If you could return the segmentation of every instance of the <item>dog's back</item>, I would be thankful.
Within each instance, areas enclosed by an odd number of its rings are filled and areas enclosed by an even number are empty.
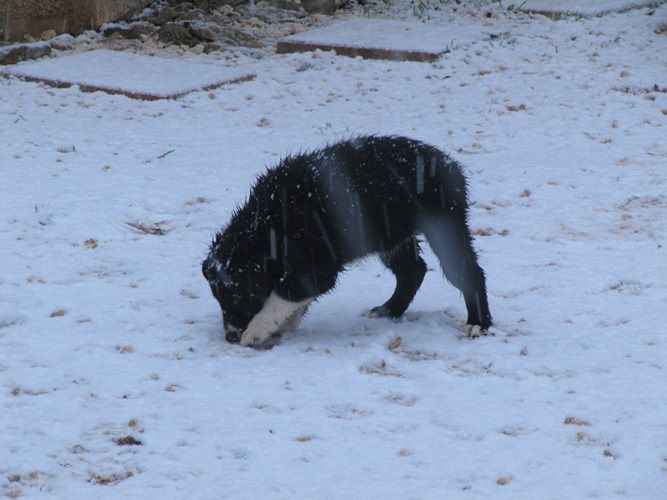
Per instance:
[[[403,137],[364,136],[331,145],[311,153],[288,157],[260,178],[254,190],[257,197],[264,200],[273,198],[273,203],[267,214],[280,215],[279,220],[271,220],[275,230],[297,239],[306,238],[317,247],[321,246],[328,256],[342,264],[369,254],[390,250],[404,241],[416,232],[423,232],[422,225],[435,216],[450,211],[465,211],[467,207],[465,179],[458,163],[433,146]]]

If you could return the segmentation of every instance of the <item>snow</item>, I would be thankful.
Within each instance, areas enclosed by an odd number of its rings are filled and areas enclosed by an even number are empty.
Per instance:
[[[653,32],[667,18],[667,6],[594,18],[551,21],[544,17],[510,12],[493,5],[490,18],[468,9],[434,11],[426,25],[468,24],[470,32],[506,33],[503,37],[481,40],[445,55],[435,64],[365,60],[318,52],[252,58],[242,54],[192,55],[189,60],[219,70],[257,73],[256,80],[170,100],[140,101],[118,95],[54,88],[9,77],[0,84],[0,494],[30,498],[463,498],[663,498],[667,487],[667,371],[667,340],[664,317],[667,306],[667,128],[666,36]],[[459,293],[444,280],[430,251],[424,254],[431,270],[403,320],[369,319],[362,314],[391,295],[394,280],[375,258],[360,262],[345,273],[335,291],[312,305],[300,326],[271,350],[259,351],[225,343],[219,309],[199,268],[211,238],[245,197],[253,177],[284,155],[358,133],[404,134],[436,144],[466,165],[472,201],[471,222],[488,284],[496,335],[472,340],[464,336],[465,307]]]
[[[4,71],[4,73],[25,78],[40,80],[59,86],[65,85],[77,85],[91,89],[151,98],[168,98],[179,97],[191,91],[219,86],[228,82],[251,79],[253,75],[239,68],[223,68],[201,62],[148,56],[126,52],[103,50],[93,50],[56,58],[40,60],[17,65]]]

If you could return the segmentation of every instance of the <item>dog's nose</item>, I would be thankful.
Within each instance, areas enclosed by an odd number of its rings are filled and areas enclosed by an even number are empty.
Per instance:
[[[228,331],[225,336],[226,340],[230,343],[239,343],[240,341],[240,336],[239,332],[235,331]]]

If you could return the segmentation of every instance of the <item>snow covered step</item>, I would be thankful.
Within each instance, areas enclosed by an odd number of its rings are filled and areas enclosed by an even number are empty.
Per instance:
[[[86,52],[17,65],[0,72],[4,76],[16,76],[26,80],[42,82],[52,86],[63,87],[77,85],[84,91],[101,91],[113,94],[121,94],[133,98],[148,100],[178,98],[192,91],[207,90],[226,84],[250,80],[256,75],[240,69],[229,68],[183,59],[171,59],[139,55],[126,52],[103,50],[95,50]]]
[[[524,2],[518,2],[521,10],[543,14],[556,19],[566,15],[593,16],[600,16],[615,12],[622,12],[637,8],[650,7],[654,7],[658,4],[666,3],[667,0],[599,0],[592,2],[583,2],[579,0],[527,0]]]
[[[336,22],[328,26],[286,37],[277,43],[277,53],[305,52],[318,49],[327,51],[334,50],[338,55],[359,56],[370,58],[403,61],[417,61],[428,62],[436,60],[441,54],[476,41],[485,39],[485,35],[474,27],[453,24],[443,25],[436,25],[415,21],[403,21],[384,19],[354,19],[346,21]]]

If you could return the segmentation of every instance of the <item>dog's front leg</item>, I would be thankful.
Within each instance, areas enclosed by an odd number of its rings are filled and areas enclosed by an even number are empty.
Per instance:
[[[307,299],[300,302],[293,302],[280,298],[274,290],[269,296],[262,308],[252,319],[243,334],[240,343],[243,346],[248,346],[261,344],[265,342],[270,338],[272,334],[279,332],[288,321],[305,309],[312,299]]]

